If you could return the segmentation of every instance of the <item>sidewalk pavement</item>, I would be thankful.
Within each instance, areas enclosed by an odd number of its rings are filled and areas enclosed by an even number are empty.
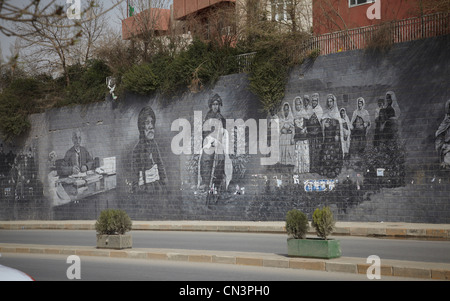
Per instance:
[[[180,261],[231,264],[253,266],[301,269],[335,272],[342,272],[362,274],[366,273],[372,262],[367,263],[367,258],[342,257],[333,259],[296,258],[281,254],[258,253],[202,250],[158,249],[129,249],[119,250],[99,249],[95,247],[13,244],[0,243],[0,253],[31,253],[88,256],[98,256]],[[450,224],[426,224],[387,222],[382,223],[368,222],[337,222],[333,236],[343,235],[394,238],[412,238],[450,240]],[[284,222],[213,221],[133,221],[133,231],[145,230],[158,231],[202,231],[225,232],[267,233],[285,233]],[[381,259],[381,276],[409,277],[419,279],[450,280],[450,264]],[[0,221],[0,230],[43,230],[95,230],[95,221]]]

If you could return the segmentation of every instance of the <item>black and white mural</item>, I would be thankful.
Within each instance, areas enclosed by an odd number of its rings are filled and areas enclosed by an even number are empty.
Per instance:
[[[156,116],[150,105],[142,109],[139,114],[137,125],[139,132],[139,140],[132,152],[132,167],[133,175],[130,181],[132,185],[132,192],[135,193],[141,191],[147,192],[153,194],[161,194],[165,192],[166,188],[166,182],[167,178],[164,165],[157,142],[155,140],[155,128]]]
[[[73,144],[64,154],[59,154],[55,151],[49,152],[49,167],[50,171],[48,177],[48,195],[51,200],[51,206],[59,206],[73,202],[76,203],[83,199],[115,188],[116,182],[115,157],[104,157],[106,158],[93,157],[87,147],[82,145],[83,135],[81,129],[75,129],[72,133],[72,140]]]
[[[248,90],[248,74],[239,74],[222,77],[214,87],[197,93],[186,93],[169,100],[159,94],[151,98],[128,94],[122,98],[110,97],[103,103],[49,110],[42,114],[32,115],[32,131],[14,143],[2,143],[0,149],[0,219],[95,219],[102,209],[110,207],[125,209],[134,220],[194,219],[227,220],[284,220],[287,211],[296,207],[310,215],[318,206],[330,205],[338,220],[363,221],[396,221],[450,223],[449,197],[450,175],[450,98],[448,72],[448,53],[444,50],[447,42],[445,38],[407,43],[394,47],[385,57],[369,57],[362,51],[358,51],[321,56],[314,61],[308,61],[292,70],[283,99],[275,112],[263,113],[258,98]],[[107,82],[113,92],[113,84],[110,78]]]
[[[435,134],[436,140],[436,148],[439,157],[440,167],[444,169],[450,169],[450,98],[445,104],[444,110],[445,116],[438,129]]]

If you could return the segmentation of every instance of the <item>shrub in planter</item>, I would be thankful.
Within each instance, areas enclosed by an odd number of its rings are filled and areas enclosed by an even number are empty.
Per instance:
[[[131,248],[132,244],[132,240],[131,235],[126,235],[124,234],[132,229],[132,222],[131,220],[125,211],[116,209],[108,209],[101,212],[96,222],[95,227],[97,234],[97,248],[107,248],[118,249]]]
[[[333,215],[329,207],[324,207],[321,209],[316,209],[313,214],[312,217],[312,226],[315,228],[317,235],[321,238],[326,240],[327,238],[334,230],[335,223]]]
[[[309,228],[309,224],[307,216],[302,212],[300,210],[294,209],[289,211],[288,210],[286,217],[286,230],[289,236],[295,239],[303,239],[305,238]]]
[[[305,238],[309,226],[306,216],[297,210],[293,210],[289,211],[286,217],[286,230],[290,236],[287,241],[288,247],[288,256],[319,258],[330,259],[340,257],[341,253],[340,244],[338,240],[330,239],[325,238],[334,230],[334,220],[331,212],[327,206],[326,208],[316,210],[313,215],[313,220],[312,224],[316,230],[317,234],[320,238]]]

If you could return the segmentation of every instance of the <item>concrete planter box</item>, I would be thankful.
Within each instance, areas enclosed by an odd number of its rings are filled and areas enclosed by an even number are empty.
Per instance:
[[[325,240],[318,238],[294,239],[291,238],[287,240],[288,250],[288,256],[295,257],[324,258],[325,259],[338,258],[342,254],[339,241],[334,239],[329,239]]]
[[[97,235],[97,248],[104,249],[123,249],[132,248],[132,236],[130,235],[124,234],[126,235]]]

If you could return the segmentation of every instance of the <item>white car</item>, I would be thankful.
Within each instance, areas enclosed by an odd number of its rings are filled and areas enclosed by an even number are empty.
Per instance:
[[[16,269],[0,265],[0,281],[34,281],[34,279],[25,273]]]

